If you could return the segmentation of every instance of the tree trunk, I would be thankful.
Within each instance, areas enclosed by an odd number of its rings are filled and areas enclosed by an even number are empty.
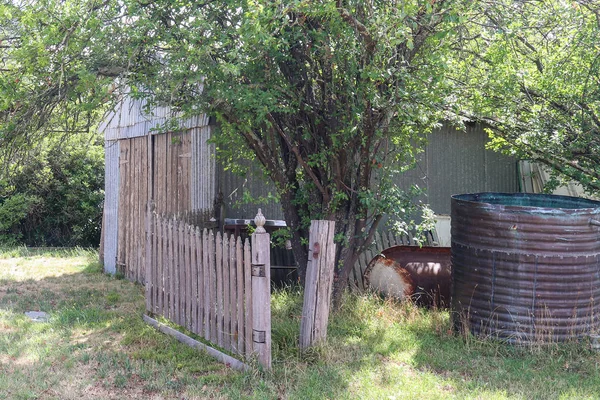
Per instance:
[[[307,250],[306,246],[302,244],[302,238],[307,238],[307,231],[301,228],[297,207],[293,202],[294,193],[290,190],[289,190],[281,194],[281,203],[285,219],[292,235],[291,243],[300,282],[299,283],[303,286],[305,281],[306,271],[306,267],[308,260]]]
[[[338,268],[336,268],[334,279],[334,283],[332,295],[332,305],[334,310],[339,310],[342,303],[342,296],[348,285],[349,276],[352,269],[358,258],[359,253],[356,252],[354,248],[349,246],[342,248],[339,258],[336,261]]]

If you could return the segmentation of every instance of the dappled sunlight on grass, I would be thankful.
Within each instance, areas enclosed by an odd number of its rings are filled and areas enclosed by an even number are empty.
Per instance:
[[[10,258],[6,259],[0,258],[0,281],[4,280],[21,281],[28,280],[39,281],[51,277],[59,277],[65,275],[79,274],[86,271],[97,268],[87,256],[81,256],[73,258],[64,258],[38,256],[23,259],[21,258]]]
[[[236,374],[230,374],[225,366],[217,363],[208,356],[174,341],[144,324],[141,319],[144,308],[143,286],[102,274],[97,262],[97,253],[71,254],[61,252],[17,257],[0,252],[0,399],[27,398],[51,398],[70,399],[93,398],[119,399],[126,398],[179,398],[186,393],[202,393],[205,386],[210,386],[211,397],[226,384],[236,381]],[[46,311],[50,316],[49,322],[33,322],[23,314],[30,310]]]
[[[340,311],[331,315],[327,341],[305,352],[298,350],[299,327],[302,314],[302,291],[297,286],[276,290],[272,297],[273,372],[255,369],[247,373],[235,372],[202,353],[181,344],[143,323],[141,317],[145,307],[143,289],[140,285],[101,274],[94,256],[75,254],[68,256],[36,254],[32,256],[7,258],[0,254],[0,270],[6,265],[16,265],[20,275],[0,271],[0,398],[80,399],[85,398],[121,399],[126,398],[196,399],[213,398],[240,399],[255,398],[312,399],[523,399],[600,398],[600,356],[581,343],[532,347],[514,347],[457,334],[452,330],[448,311],[421,309],[412,304],[384,300],[373,294],[348,294]],[[34,323],[23,314],[29,310],[47,311],[51,317],[47,323]]]

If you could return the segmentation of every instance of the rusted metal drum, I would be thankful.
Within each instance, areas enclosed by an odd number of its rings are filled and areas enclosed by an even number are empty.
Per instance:
[[[397,298],[401,300],[409,297],[418,305],[438,307],[449,307],[450,291],[450,247],[408,246],[400,245],[388,248],[384,250],[370,262],[365,272],[364,279],[365,286],[385,295]]]
[[[451,210],[452,258],[452,308],[455,327],[470,330],[477,335],[489,335],[517,343],[559,341],[586,336],[600,328],[600,214],[600,202],[572,197],[536,194],[477,193],[452,196]]]

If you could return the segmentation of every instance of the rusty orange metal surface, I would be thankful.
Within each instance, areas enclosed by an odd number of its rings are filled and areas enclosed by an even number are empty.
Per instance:
[[[594,223],[600,219],[600,202],[573,197],[533,194],[478,193],[452,196],[452,308],[455,327],[468,327],[474,334],[489,335],[518,343],[557,341],[583,337],[600,328],[600,228]]]
[[[450,248],[444,247],[394,246],[384,250],[381,254],[386,258],[392,260],[400,267],[407,271],[414,286],[413,292],[411,297],[418,305],[448,307],[450,302],[451,263],[450,258]]]

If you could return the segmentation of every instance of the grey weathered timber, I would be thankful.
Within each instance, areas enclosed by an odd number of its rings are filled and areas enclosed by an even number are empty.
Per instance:
[[[202,235],[200,230],[197,226],[195,229],[195,240],[197,252],[197,276],[195,280],[196,287],[197,309],[197,322],[195,331],[198,335],[203,336],[204,309],[203,307],[204,301],[204,270],[205,266],[203,262],[203,256]]]
[[[204,300],[203,304],[204,322],[204,336],[205,340],[209,341],[211,337],[210,326],[210,317],[211,313],[210,309],[211,293],[211,289],[209,255],[209,242],[208,231],[204,228],[202,237],[203,245],[203,263],[204,267],[203,272],[203,279],[205,283],[204,288]]]
[[[252,257],[249,240],[246,238],[244,246],[244,287],[245,291],[244,298],[245,303],[244,312],[244,316],[245,320],[244,325],[245,329],[244,333],[245,341],[245,353],[246,357],[250,358],[253,350],[252,333],[253,310],[252,307],[252,277],[251,273],[252,265]]]
[[[270,239],[263,226],[264,220],[257,217],[259,228],[252,240],[256,242],[257,251],[253,252],[247,238],[243,247],[241,239],[204,230],[202,235],[199,229],[176,219],[161,217],[148,209],[147,225],[148,233],[145,244],[147,265],[145,269],[147,313],[151,315],[160,315],[223,348],[248,359],[255,357],[266,369],[271,367],[270,286]]]
[[[174,273],[175,269],[174,261],[173,261],[176,254],[175,249],[175,245],[173,239],[174,238],[173,231],[173,221],[169,220],[168,226],[169,244],[168,268],[169,284],[169,319],[175,322],[175,307],[174,294],[176,286]]]
[[[216,301],[217,305],[216,312],[216,327],[217,339],[216,343],[221,347],[223,347],[223,271],[222,267],[223,257],[223,252],[222,237],[220,232],[217,232],[216,237]]]
[[[210,252],[208,257],[209,265],[209,285],[210,290],[209,309],[209,323],[210,341],[217,344],[217,319],[216,315],[217,301],[216,302],[217,295],[216,290],[217,286],[216,282],[215,259],[215,238],[213,232],[209,231],[208,247]]]
[[[230,328],[230,298],[229,287],[230,283],[229,262],[229,240],[226,234],[223,235],[223,252],[221,268],[223,272],[223,295],[222,293],[223,301],[223,348],[231,351]]]
[[[333,241],[335,226],[335,221],[311,221],[309,240],[309,259],[307,267],[303,308],[300,329],[300,348],[305,349],[326,339],[327,327],[335,261],[335,245]]]
[[[237,236],[236,245],[236,263],[237,285],[237,331],[236,329],[237,337],[237,348],[238,354],[245,354],[244,345],[244,268],[244,263],[242,243],[241,238]]]
[[[190,256],[190,269],[191,273],[190,278],[190,308],[192,317],[189,323],[189,330],[195,333],[199,333],[198,324],[198,270],[200,266],[200,262],[198,262],[197,255],[198,249],[196,245],[196,230],[194,227],[190,227],[189,234]]]
[[[174,300],[174,317],[173,321],[181,326],[180,310],[181,286],[179,257],[180,253],[179,238],[180,238],[179,231],[179,221],[174,220],[173,234],[174,242],[173,272],[174,278],[173,294]]]
[[[236,270],[236,255],[235,238],[232,234],[229,239],[229,253],[230,257],[229,262],[230,278],[229,283],[229,299],[230,303],[229,308],[229,331],[230,348],[233,352],[237,352],[237,293]]]
[[[185,303],[186,295],[186,286],[185,263],[184,223],[181,221],[179,221],[178,238],[178,248],[179,246],[178,255],[179,282],[178,289],[180,309],[179,314],[179,325],[186,326],[186,313],[185,315],[186,307]]]
[[[153,247],[151,246],[153,238],[153,228],[152,208],[150,203],[148,203],[146,213],[146,244],[145,248],[146,254],[146,269],[145,273],[146,279],[145,288],[146,296],[146,311],[150,313],[154,312],[153,298],[155,290],[154,286],[155,280],[151,279],[151,275],[154,270],[152,263],[153,259],[151,255]]]
[[[155,313],[163,316],[164,282],[163,269],[164,263],[163,242],[164,244],[163,237],[164,232],[163,229],[163,221],[157,218],[156,219],[156,225],[157,239],[156,243],[157,247],[157,258],[156,256],[157,263],[155,264],[158,290],[157,288],[157,296],[156,305],[157,305]]]
[[[271,370],[271,331],[270,282],[270,236],[263,227],[266,220],[259,209],[255,219],[256,229],[252,236],[252,297],[253,327],[252,334],[253,350],[257,357],[260,364],[267,369]]]
[[[219,361],[234,369],[244,371],[249,370],[249,366],[238,360],[215,349],[202,343],[197,341],[182,333],[165,325],[162,324],[148,316],[144,315],[143,320],[161,332],[171,336],[175,338],[182,343],[194,348],[202,350],[214,357]]]
[[[195,305],[194,297],[192,292],[193,288],[192,282],[195,276],[192,272],[192,265],[195,265],[195,262],[192,264],[193,232],[190,226],[186,224],[185,231],[186,239],[185,244],[186,248],[185,252],[186,274],[186,312],[187,316],[186,323],[186,328],[192,332],[193,324],[195,320],[193,303]]]

